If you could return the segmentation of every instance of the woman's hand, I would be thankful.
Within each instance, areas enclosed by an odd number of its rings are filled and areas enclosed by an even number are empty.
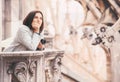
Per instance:
[[[35,33],[39,33],[39,29],[34,29],[33,32]]]
[[[46,47],[40,42],[37,48],[40,49],[44,49]]]

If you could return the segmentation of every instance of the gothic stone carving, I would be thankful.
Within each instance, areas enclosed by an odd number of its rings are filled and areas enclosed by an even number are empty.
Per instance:
[[[120,64],[119,66],[120,58],[120,50],[119,52],[120,48],[120,44],[119,46],[120,40],[120,17],[116,22],[116,23],[112,25],[112,24],[108,22],[109,23],[102,24],[98,24],[96,28],[93,30],[91,31],[94,31],[94,34],[96,34],[95,38],[93,35],[92,38],[93,39],[89,39],[92,44],[97,45],[101,45],[101,46],[105,51],[105,53],[106,51],[109,56],[110,54],[111,59],[111,65],[112,77],[112,81],[115,82],[119,82],[120,80],[119,75],[120,77],[120,75],[119,71],[115,71],[119,69],[120,69]],[[88,34],[92,35],[90,34],[92,34],[92,32],[89,31],[89,33],[86,32],[88,32],[87,30],[84,34],[86,35],[84,36],[89,36],[88,39],[90,36]],[[109,79],[111,79],[110,77]]]
[[[7,73],[12,75],[12,77],[11,82],[27,82],[27,81],[31,82],[32,80],[33,75],[34,77],[36,65],[35,61],[33,61],[29,63],[23,62],[14,62],[10,65],[8,70]],[[27,79],[28,78],[30,79]]]
[[[61,55],[60,57],[59,55],[54,58],[55,59],[49,60],[47,61],[46,72],[46,82],[61,82]]]

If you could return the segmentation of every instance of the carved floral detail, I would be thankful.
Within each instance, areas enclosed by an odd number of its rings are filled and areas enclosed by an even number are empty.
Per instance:
[[[35,61],[33,61],[28,64],[25,62],[14,62],[11,64],[10,65],[8,71],[7,69],[7,73],[12,75],[12,77],[11,82],[27,82],[27,80],[31,80],[31,79],[35,73],[36,65]],[[28,79],[26,78],[31,77]]]
[[[36,67],[36,62],[34,61],[32,61],[29,66],[29,72],[32,77],[35,73],[35,70],[37,66]]]
[[[19,82],[26,82],[27,78],[26,80],[27,74],[27,64],[24,62],[20,62],[16,64],[14,70],[14,75],[17,79]]]
[[[46,81],[49,82],[61,82],[61,55],[60,57],[59,55],[54,58],[54,59],[47,62],[47,63],[50,65],[46,66]]]

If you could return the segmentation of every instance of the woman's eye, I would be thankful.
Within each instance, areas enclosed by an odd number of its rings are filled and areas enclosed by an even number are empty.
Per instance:
[[[42,17],[39,18],[42,20]]]
[[[37,19],[41,19],[42,21],[42,17],[38,17],[36,16],[33,18]]]
[[[34,18],[38,18],[36,15]]]

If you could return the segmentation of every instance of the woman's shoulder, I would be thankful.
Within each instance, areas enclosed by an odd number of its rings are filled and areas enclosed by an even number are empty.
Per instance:
[[[18,31],[30,31],[30,28],[28,26],[24,25],[20,25]]]

